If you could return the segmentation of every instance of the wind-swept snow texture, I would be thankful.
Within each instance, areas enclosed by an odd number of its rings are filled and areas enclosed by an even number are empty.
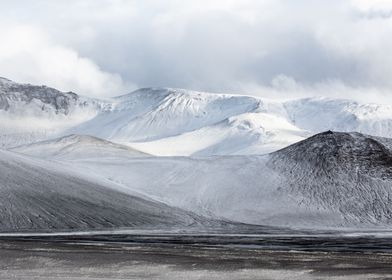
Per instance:
[[[263,154],[274,151],[323,131],[330,130],[351,132],[356,131],[382,137],[392,137],[392,107],[387,105],[363,104],[348,100],[321,98],[312,98],[281,102],[249,96],[224,94],[215,94],[178,89],[154,88],[141,89],[126,95],[106,100],[100,100],[82,97],[72,93],[64,93],[48,87],[18,84],[5,79],[0,79],[0,144],[6,148],[73,134],[96,136],[103,139],[126,145],[150,154],[164,156],[177,156],[240,155]]]
[[[128,190],[139,193],[161,202],[206,216],[253,224],[310,228],[369,227],[390,227],[392,223],[392,157],[391,152],[392,140],[355,133],[325,132],[268,155],[260,156],[221,156],[202,158],[174,157],[162,157],[96,158],[92,159],[73,157],[71,167],[87,172],[99,180],[109,180]],[[14,151],[27,152],[31,149],[25,148]],[[31,146],[46,149],[43,144]],[[35,149],[33,155],[39,155],[39,151]]]
[[[142,228],[183,227],[193,224],[197,224],[204,220],[197,216],[178,209],[124,192],[120,192],[117,187],[105,180],[98,181],[57,163],[34,159],[14,153],[0,150],[0,231],[6,232],[42,230],[47,231],[120,228],[125,227]]]

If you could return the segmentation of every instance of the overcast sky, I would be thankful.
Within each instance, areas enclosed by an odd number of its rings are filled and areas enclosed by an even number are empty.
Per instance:
[[[112,96],[126,93],[139,87],[157,86],[186,88],[205,91],[239,93],[281,98],[315,95],[325,95],[333,97],[345,97],[374,102],[392,102],[392,1],[387,0],[186,0],[33,0],[0,0],[0,75],[21,82],[49,85],[66,91],[71,90],[88,96]]]

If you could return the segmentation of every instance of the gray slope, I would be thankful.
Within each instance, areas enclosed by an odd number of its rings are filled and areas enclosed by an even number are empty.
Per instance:
[[[199,214],[225,218],[233,221],[266,225],[304,227],[371,227],[375,226],[390,227],[392,223],[392,158],[390,149],[392,140],[353,133],[325,132],[266,156],[224,156],[203,158],[164,157],[122,158],[114,159],[72,160],[72,167],[93,173],[98,178],[111,180],[124,187],[171,205],[195,212]]]
[[[300,203],[305,206],[316,205],[321,209],[334,212],[349,223],[354,224],[368,223],[390,225],[392,224],[392,164],[391,139],[374,137],[357,133],[345,133],[328,131],[314,136],[271,154],[267,166],[283,175],[285,179],[281,189],[290,193],[288,194],[302,198]]]
[[[182,227],[198,222],[199,218],[182,210],[127,194],[122,193],[103,184],[102,185],[84,178],[55,163],[32,159],[10,152],[0,151],[0,231],[58,230],[115,228],[122,227],[164,227],[173,226]]]

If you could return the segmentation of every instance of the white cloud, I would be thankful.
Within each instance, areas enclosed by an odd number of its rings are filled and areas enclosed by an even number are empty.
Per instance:
[[[351,0],[352,4],[358,8],[363,11],[373,11],[392,10],[392,1],[388,0]]]
[[[74,49],[54,44],[43,31],[33,27],[24,25],[9,25],[4,23],[0,25],[1,42],[0,47],[0,75],[17,81],[35,84],[45,84],[64,91],[74,91],[83,95],[97,96],[114,95],[124,93],[127,89],[120,76],[103,71],[91,60],[80,56]]]
[[[270,86],[261,86],[257,84],[249,85],[251,84],[242,85],[242,91],[255,96],[263,97],[280,100],[288,100],[292,99],[313,97],[317,96],[344,99],[350,99],[365,103],[392,103],[391,96],[391,91],[387,89],[382,89],[375,87],[355,87],[347,85],[338,80],[334,80],[324,81],[320,83],[316,83],[311,85],[303,84],[296,81],[291,77],[289,77],[282,75],[280,75],[275,78]]]
[[[23,81],[32,81],[32,77],[40,83],[55,83],[66,89],[80,88],[87,93],[115,95],[127,88],[126,84],[142,86],[163,86],[189,88],[211,91],[230,92],[268,91],[278,97],[300,94],[322,94],[348,96],[358,99],[377,102],[379,97],[392,104],[392,57],[389,52],[392,47],[392,1],[388,0],[227,0],[143,0],[102,0],[34,1],[22,0],[18,1],[2,0],[1,18],[10,22],[17,22],[43,33],[38,41],[26,35],[34,51],[30,51],[27,59],[21,50],[13,62],[6,64],[9,55],[1,44],[0,75]],[[278,85],[300,86],[303,90],[275,90]],[[10,49],[19,44],[20,39],[8,35]],[[28,67],[19,73],[26,60],[41,67]],[[46,67],[49,62],[58,60],[56,66]],[[347,90],[347,95],[341,94],[342,90]]]

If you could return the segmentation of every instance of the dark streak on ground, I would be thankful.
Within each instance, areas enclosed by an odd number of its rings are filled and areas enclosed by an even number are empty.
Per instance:
[[[0,271],[4,271],[14,266],[15,260],[26,260],[18,263],[19,269],[33,267],[40,264],[30,261],[35,258],[39,257],[60,262],[62,269],[67,268],[71,269],[84,268],[115,267],[119,264],[130,265],[129,262],[148,265],[152,267],[159,265],[168,265],[176,271],[184,271],[207,270],[218,272],[236,271],[246,269],[266,269],[292,271],[309,270],[314,277],[351,276],[378,275],[384,279],[388,279],[386,275],[392,275],[392,240],[387,238],[357,237],[336,237],[328,236],[320,237],[310,236],[286,237],[203,235],[112,235],[53,237],[12,237],[6,238],[1,236],[0,247]],[[353,279],[368,279],[366,277]]]
[[[340,252],[353,253],[357,252],[368,253],[392,253],[392,237],[356,236],[345,236],[332,234],[318,235],[307,234],[297,235],[252,234],[211,234],[207,233],[201,234],[185,234],[177,233],[175,234],[105,234],[83,235],[53,236],[4,236],[0,237],[0,241],[6,242],[11,241],[27,242],[32,241],[59,243],[101,243],[110,244],[115,247],[116,244],[137,245],[149,245],[170,246],[181,245],[191,247],[216,247],[243,248],[263,250],[295,251],[312,252]]]

